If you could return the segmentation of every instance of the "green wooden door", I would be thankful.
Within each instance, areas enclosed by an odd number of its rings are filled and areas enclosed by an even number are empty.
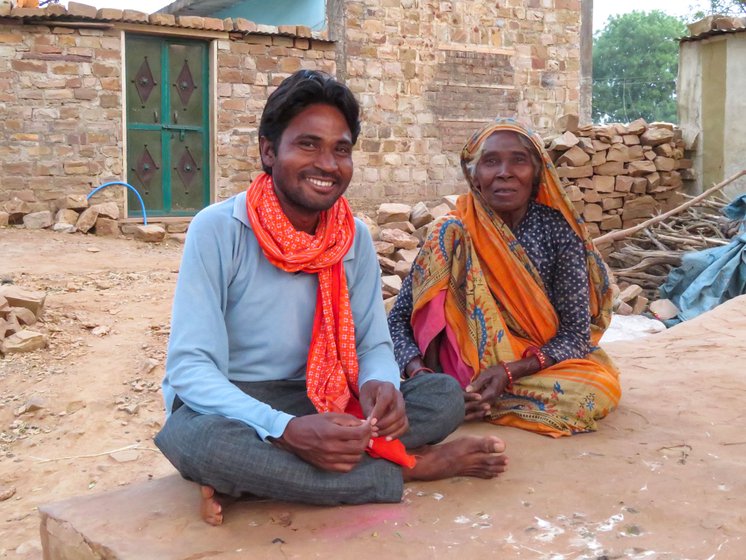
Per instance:
[[[128,182],[138,190],[143,198],[148,216],[190,216],[209,204],[209,96],[208,43],[204,42],[156,37],[128,35],[126,41],[127,156]],[[140,205],[133,193],[128,191],[128,213],[130,217],[142,216]]]

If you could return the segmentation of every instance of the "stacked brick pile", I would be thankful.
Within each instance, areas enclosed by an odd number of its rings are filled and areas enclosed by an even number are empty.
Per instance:
[[[29,328],[33,326],[41,316],[46,296],[44,293],[25,290],[13,285],[0,286],[0,354],[7,354],[33,351],[47,346],[47,340],[45,335]]]
[[[638,315],[648,310],[649,300],[643,293],[643,289],[639,285],[627,283],[619,283],[621,284],[612,283],[613,307],[613,311],[620,315]],[[613,277],[613,273],[609,272],[610,279],[614,282]]]
[[[430,208],[423,202],[419,202],[413,207],[405,204],[385,203],[379,206],[374,218],[362,213],[357,216],[366,223],[373,239],[382,273],[382,286],[383,296],[388,310],[393,305],[401,287],[402,281],[409,272],[427,233],[430,222],[452,210],[454,197],[445,197],[444,202]]]
[[[596,237],[604,232],[636,225],[660,211],[676,205],[678,193],[684,181],[692,178],[691,171],[692,161],[684,158],[684,146],[680,131],[667,123],[654,123],[649,125],[641,118],[627,125],[617,124],[577,127],[575,118],[565,120],[562,134],[546,139],[546,145],[569,197],[586,222],[592,236]]]

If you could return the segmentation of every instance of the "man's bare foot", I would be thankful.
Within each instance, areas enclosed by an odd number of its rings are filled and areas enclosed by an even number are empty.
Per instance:
[[[493,436],[488,437],[468,436],[446,443],[428,447],[418,450],[416,467],[403,471],[405,481],[422,480],[436,480],[458,476],[468,476],[489,479],[497,476],[506,470],[508,461],[507,457],[501,454],[505,449],[505,443],[500,439]]]
[[[200,488],[201,499],[200,510],[200,514],[203,520],[210,525],[217,526],[221,525],[223,521],[222,505],[216,496],[215,490],[209,486],[201,485]]]

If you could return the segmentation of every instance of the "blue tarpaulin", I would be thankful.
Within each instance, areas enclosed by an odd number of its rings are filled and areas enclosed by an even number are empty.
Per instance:
[[[746,293],[746,229],[742,223],[738,235],[727,245],[684,254],[682,258],[682,265],[669,273],[667,280],[659,289],[660,297],[670,299],[680,311],[676,318],[666,322],[668,326],[693,318],[730,299]],[[746,195],[742,195],[727,206],[723,212],[729,219],[743,221],[746,217]]]

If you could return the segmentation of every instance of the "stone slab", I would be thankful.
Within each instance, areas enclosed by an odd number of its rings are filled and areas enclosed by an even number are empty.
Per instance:
[[[41,531],[46,560],[149,560],[266,558],[270,559],[491,558],[741,558],[746,531],[742,410],[737,401],[746,389],[746,338],[746,296],[741,296],[700,317],[644,339],[605,345],[621,371],[624,395],[619,409],[601,423],[599,432],[555,440],[510,428],[471,423],[460,431],[501,436],[509,446],[510,470],[493,481],[462,478],[438,482],[407,484],[403,503],[340,507],[310,507],[267,501],[241,501],[226,508],[224,525],[215,529],[201,522],[197,513],[197,487],[175,476],[137,483],[116,491],[79,497],[41,507]],[[706,380],[707,390],[691,390],[691,378]]]

